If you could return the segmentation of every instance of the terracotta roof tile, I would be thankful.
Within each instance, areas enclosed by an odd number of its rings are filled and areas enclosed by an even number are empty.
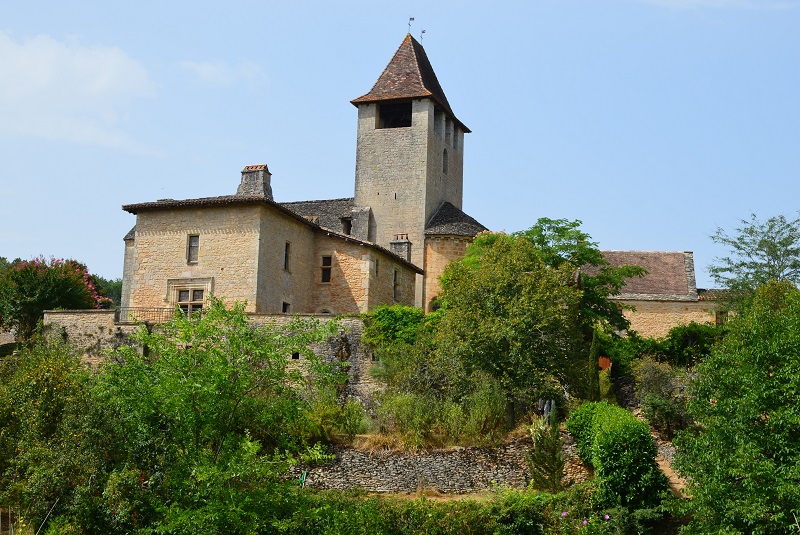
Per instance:
[[[626,283],[617,299],[666,300],[685,300],[696,301],[698,296],[695,284],[693,257],[691,252],[637,251],[603,251],[603,255],[612,266],[635,265],[645,268],[649,273],[643,277],[627,279]]]
[[[458,120],[452,110],[424,49],[421,44],[408,34],[370,91],[366,94],[351,101],[355,105],[362,103],[427,97],[432,99],[452,117],[455,121],[459,123],[465,132],[471,132],[462,122]]]

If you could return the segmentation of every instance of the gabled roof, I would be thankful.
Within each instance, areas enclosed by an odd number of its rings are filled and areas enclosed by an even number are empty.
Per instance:
[[[370,91],[366,94],[351,101],[355,105],[362,103],[426,97],[432,99],[454,119],[462,128],[466,132],[471,132],[462,122],[458,120],[452,110],[441,86],[421,44],[408,34]]]
[[[342,229],[342,219],[351,217],[351,213],[354,206],[354,199],[352,198],[290,202],[283,202],[279,204],[284,207],[306,218],[317,218],[317,221],[320,226],[331,229]]]
[[[425,231],[425,235],[450,235],[474,237],[479,233],[488,230],[487,228],[471,217],[449,202],[443,202],[431,217],[426,226]]]
[[[250,205],[264,205],[280,212],[310,227],[316,232],[323,232],[327,235],[339,238],[347,242],[353,242],[389,255],[397,262],[405,265],[420,274],[425,273],[421,268],[397,255],[391,251],[374,243],[344,234],[334,229],[324,227],[264,196],[258,195],[229,195],[223,196],[179,200],[171,199],[162,199],[152,202],[123,205],[122,209],[132,214],[176,209],[221,206]],[[124,239],[128,239],[135,230],[135,225]]]
[[[698,296],[695,279],[693,254],[689,252],[636,251],[602,251],[605,258],[612,266],[635,265],[645,268],[649,273],[643,277],[626,279],[626,285],[622,289],[622,293],[614,298],[626,300],[698,301]]]

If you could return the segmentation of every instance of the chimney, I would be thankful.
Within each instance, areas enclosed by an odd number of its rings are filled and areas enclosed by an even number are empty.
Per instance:
[[[271,174],[268,169],[266,164],[259,164],[245,166],[241,173],[241,182],[237,190],[237,195],[252,195],[263,196],[273,201],[273,196],[271,188]]]
[[[390,243],[390,251],[399,257],[407,261],[411,261],[411,248],[412,242],[409,241],[407,233],[403,233],[399,234],[396,234],[394,239]]]

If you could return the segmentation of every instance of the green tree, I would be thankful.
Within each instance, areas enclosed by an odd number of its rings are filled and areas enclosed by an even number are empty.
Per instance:
[[[115,306],[119,306],[121,301],[122,283],[122,278],[112,279],[106,279],[97,275],[93,275],[93,282],[99,294],[110,299]]]
[[[734,296],[746,297],[762,285],[770,281],[789,281],[797,284],[800,280],[800,218],[790,220],[781,214],[761,221],[754,213],[749,220],[743,219],[732,234],[719,227],[711,238],[713,242],[726,246],[729,250],[729,256],[718,258],[709,267],[709,272],[716,284],[733,291]]]
[[[251,325],[241,303],[229,309],[213,298],[199,320],[178,314],[174,320],[150,332],[144,325],[135,336],[140,347],[120,346],[95,374],[85,369],[76,354],[63,346],[39,345],[21,355],[18,370],[0,368],[0,473],[0,503],[18,503],[37,527],[57,500],[53,513],[62,533],[155,533],[250,533],[271,531],[262,524],[287,506],[284,499],[286,467],[299,458],[322,459],[323,449],[306,441],[308,410],[317,390],[334,388],[340,376],[335,367],[315,357],[308,347],[327,338],[338,327],[334,321],[326,324],[298,320],[279,329]],[[300,352],[304,368],[290,366],[287,356]]]
[[[22,340],[29,340],[45,310],[58,308],[71,309],[101,308],[110,304],[110,300],[97,292],[93,280],[85,265],[73,260],[52,259],[48,261],[40,257],[32,260],[18,263],[6,271],[0,278],[0,327],[16,329],[17,337]]]
[[[699,376],[693,387],[693,396],[687,408],[699,425],[678,435],[678,469],[689,478],[688,500],[682,512],[691,514],[687,533],[795,533],[800,512],[800,364],[800,291],[789,281],[769,283],[756,291],[752,304],[743,314],[730,322],[728,335],[712,349],[711,354],[697,368]]]
[[[587,342],[591,341],[593,327],[598,324],[607,325],[617,330],[626,330],[630,325],[616,302],[609,299],[618,294],[625,285],[625,279],[644,276],[648,273],[643,267],[630,265],[616,267],[609,264],[590,235],[580,229],[581,221],[576,220],[540,218],[530,229],[513,234],[524,238],[532,244],[547,265],[555,268],[568,267],[578,274],[577,281],[582,293],[580,305],[580,316]]]
[[[468,371],[479,370],[498,380],[506,395],[509,423],[513,423],[515,401],[557,384],[571,387],[577,383],[575,360],[581,349],[581,337],[577,321],[581,293],[572,283],[573,271],[571,266],[552,267],[546,264],[529,241],[515,236],[488,233],[479,235],[470,246],[462,259],[449,265],[442,277],[443,298],[448,305],[438,325],[437,350],[459,358]]]

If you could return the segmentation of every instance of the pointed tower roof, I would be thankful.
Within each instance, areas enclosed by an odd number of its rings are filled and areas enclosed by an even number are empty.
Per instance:
[[[366,94],[351,101],[356,107],[362,103],[426,97],[435,101],[454,120],[459,123],[465,132],[471,132],[454,114],[444,93],[422,45],[408,33],[400,46],[370,91]]]

